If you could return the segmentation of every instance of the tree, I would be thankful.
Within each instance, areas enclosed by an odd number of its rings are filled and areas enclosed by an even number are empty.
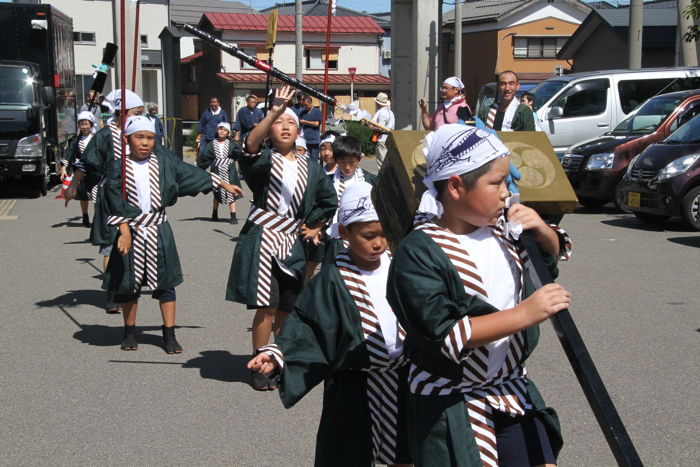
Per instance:
[[[692,0],[689,6],[682,12],[683,16],[687,19],[695,20],[700,18],[700,0]],[[697,40],[700,35],[700,26],[694,24],[690,24],[684,34],[684,40],[687,42],[691,42]]]

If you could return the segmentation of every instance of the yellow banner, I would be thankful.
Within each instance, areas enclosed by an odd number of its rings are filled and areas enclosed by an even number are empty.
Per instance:
[[[276,40],[276,36],[278,20],[278,10],[272,10],[268,16],[268,24],[266,42],[266,48],[270,49],[274,47]]]

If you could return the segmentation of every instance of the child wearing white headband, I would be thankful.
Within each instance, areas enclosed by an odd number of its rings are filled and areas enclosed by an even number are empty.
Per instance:
[[[356,466],[410,464],[406,434],[407,361],[403,354],[404,333],[386,300],[386,281],[391,259],[387,249],[387,241],[371,199],[371,184],[359,182],[346,189],[340,201],[339,216],[341,234],[349,243],[349,248],[338,254],[333,264],[327,265],[302,291],[274,344],[262,347],[248,365],[250,369],[273,375],[280,380],[280,396],[285,407],[291,407],[313,388],[323,382],[326,389],[317,440],[315,465],[347,465]]]
[[[275,99],[271,110],[249,134],[246,140],[243,154],[239,161],[241,171],[254,197],[247,221],[240,233],[231,267],[226,295],[227,300],[245,304],[255,312],[252,327],[253,350],[266,345],[273,330],[277,333],[302,287],[306,272],[306,259],[303,242],[315,239],[322,227],[332,216],[337,206],[337,198],[330,182],[319,165],[296,153],[296,140],[299,135],[299,119],[288,106],[295,93],[289,86],[283,86],[275,91]],[[251,383],[255,390],[273,390],[277,385],[259,372],[252,372]]]
[[[565,232],[547,225],[533,209],[518,203],[506,210],[509,193],[506,184],[510,159],[507,148],[493,135],[466,125],[446,124],[425,138],[427,174],[424,180],[427,190],[421,199],[416,228],[404,238],[397,249],[388,281],[387,298],[399,321],[408,332],[406,350],[412,361],[409,379],[412,396],[409,401],[411,451],[416,464],[453,465],[554,465],[562,442],[555,411],[546,407],[533,382],[528,378],[524,363],[536,345],[539,333],[538,324],[569,305],[570,295],[561,285],[549,284],[536,291],[525,271],[527,259],[522,248],[506,226],[508,221],[530,231],[554,270],[558,257],[565,259],[570,255],[570,242]]]
[[[65,194],[66,205],[72,199],[76,199],[80,201],[80,206],[82,214],[82,223],[85,228],[91,228],[88,212],[88,207],[89,197],[86,182],[84,178],[85,173],[85,169],[81,160],[82,156],[85,151],[95,132],[95,117],[93,113],[89,111],[83,111],[78,114],[77,120],[78,126],[78,135],[69,141],[66,151],[68,158],[61,161],[61,167],[59,175],[62,182],[68,177],[73,177],[71,185]]]

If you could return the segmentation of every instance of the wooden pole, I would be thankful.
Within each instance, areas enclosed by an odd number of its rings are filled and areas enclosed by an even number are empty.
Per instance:
[[[137,63],[137,59],[139,55],[139,32],[140,4],[140,0],[136,0],[136,10],[134,32],[133,62],[131,89],[134,92],[136,92],[136,85]]]
[[[126,108],[126,63],[126,50],[125,25],[126,9],[125,0],[120,0],[120,50],[120,74],[121,108],[120,113],[121,143],[122,188],[122,199],[126,201],[126,185],[125,181],[126,175],[126,160],[124,136],[124,132]]]
[[[325,57],[324,82],[324,94],[328,94],[328,74],[329,66],[330,44],[331,27],[332,15],[332,0],[329,0],[328,3],[327,23],[326,40]],[[327,109],[327,104],[324,102],[322,106],[322,110],[321,133],[325,132],[326,115]]]

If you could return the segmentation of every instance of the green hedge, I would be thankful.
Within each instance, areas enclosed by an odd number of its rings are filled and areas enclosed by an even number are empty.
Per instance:
[[[184,145],[185,146],[195,147],[195,140],[199,133],[197,129],[198,128],[198,124],[197,123],[193,123],[190,127],[190,132],[189,134],[185,136]]]
[[[361,143],[363,152],[366,156],[375,155],[375,143],[371,142],[373,131],[366,126],[362,122],[356,121],[346,120],[344,121],[347,131],[347,135],[357,138]]]

